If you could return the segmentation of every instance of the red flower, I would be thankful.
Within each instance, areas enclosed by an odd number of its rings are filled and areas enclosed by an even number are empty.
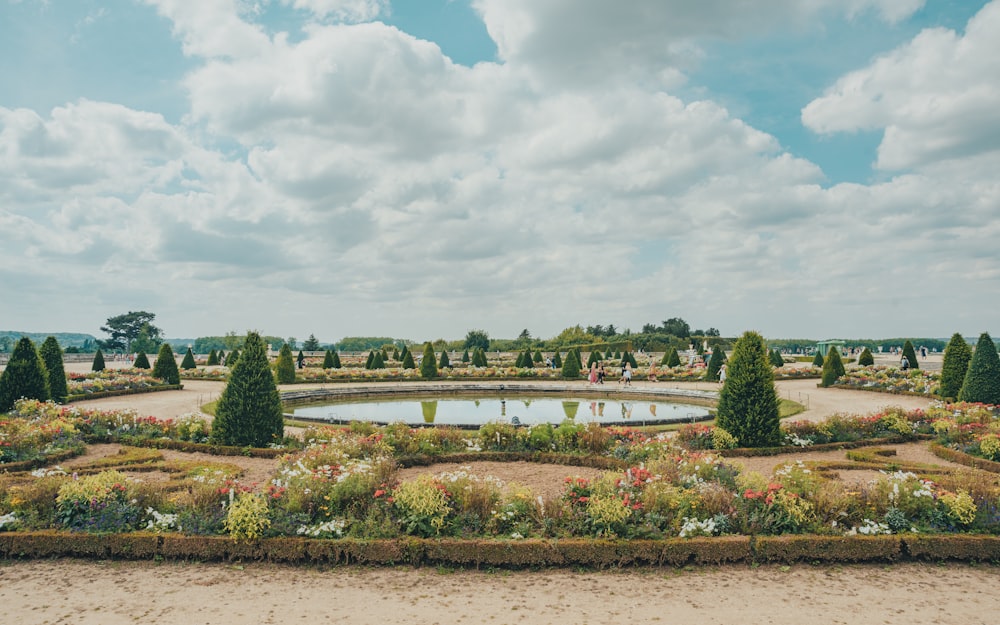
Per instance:
[[[374,498],[379,498],[386,494],[386,491],[382,489],[379,489],[374,492]]]

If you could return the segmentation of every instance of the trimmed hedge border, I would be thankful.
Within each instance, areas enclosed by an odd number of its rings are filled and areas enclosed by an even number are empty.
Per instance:
[[[724,457],[742,457],[771,456],[795,453],[805,453],[817,451],[830,451],[891,444],[899,444],[924,440],[930,440],[934,436],[923,434],[918,434],[908,438],[902,436],[827,443],[810,445],[805,447],[791,446],[752,448],[738,448],[715,451]]]
[[[298,450],[290,449],[281,449],[240,447],[164,439],[147,439],[133,440],[125,437],[121,437],[114,441],[124,445],[139,447],[145,447],[159,449],[167,449],[185,452],[200,453],[222,456],[242,456],[273,459]]]
[[[68,449],[50,454],[44,457],[35,459],[8,463],[0,463],[0,472],[14,472],[27,471],[46,466],[76,457],[82,455],[86,450],[86,446],[84,445],[77,449]]]
[[[997,462],[975,456],[949,448],[937,443],[930,444],[930,451],[938,457],[947,460],[973,468],[982,470],[993,473],[1000,473],[1000,462]]]
[[[517,541],[400,538],[393,540],[271,538],[249,543],[218,536],[191,536],[140,532],[108,535],[49,531],[0,533],[0,559],[39,559],[59,557],[129,560],[171,559],[210,562],[247,560],[291,564],[451,566],[466,568],[504,568],[579,567],[606,569],[630,567],[782,563],[846,563],[955,560],[985,562],[1000,562],[1000,537],[969,535],[928,535],[914,534],[862,537],[824,536],[732,536],[728,537],[630,541],[573,539],[559,540],[532,539]]]
[[[623,470],[628,468],[628,463],[619,459],[601,456],[583,456],[579,455],[539,452],[477,452],[446,454],[438,456],[420,455],[402,456],[395,459],[401,468],[408,468],[418,466],[427,466],[444,463],[465,463],[489,461],[496,462],[528,462],[557,465],[583,467],[606,470]]]
[[[856,390],[870,392],[874,392],[893,395],[904,395],[920,397],[931,399],[938,398],[934,395],[929,393],[923,393],[912,391],[891,390],[872,387],[864,387],[842,384],[833,384],[827,388],[835,388],[847,390]]]
[[[163,391],[176,390],[183,390],[183,384],[162,385],[135,389],[127,389],[104,391],[92,393],[78,394],[68,396],[65,403],[69,403],[93,399],[100,399],[110,397],[143,394]]]

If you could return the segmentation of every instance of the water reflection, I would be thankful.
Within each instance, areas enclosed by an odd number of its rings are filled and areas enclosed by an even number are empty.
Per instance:
[[[425,423],[434,423],[436,416],[438,405],[438,400],[434,400],[430,401],[420,401],[423,419]]]

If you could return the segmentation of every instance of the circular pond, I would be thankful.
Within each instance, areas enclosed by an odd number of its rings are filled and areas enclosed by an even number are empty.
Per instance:
[[[501,421],[527,425],[542,423],[558,424],[568,418],[582,423],[594,421],[608,425],[642,425],[659,423],[691,422],[710,418],[709,409],[702,406],[647,399],[604,399],[533,397],[518,397],[505,398],[489,397],[356,401],[293,406],[292,417],[340,424],[355,421],[363,421],[381,424],[400,422],[412,425],[449,425],[463,427],[476,427],[489,422]]]

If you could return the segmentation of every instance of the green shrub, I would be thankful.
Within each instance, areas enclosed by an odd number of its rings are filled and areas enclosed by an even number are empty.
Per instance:
[[[533,355],[533,359],[534,363],[538,364],[543,363],[544,359],[540,351],[537,348]]]
[[[60,488],[56,500],[56,517],[61,526],[74,530],[105,533],[129,532],[137,528],[141,519],[141,513],[130,491],[126,474],[111,470],[65,482]]]
[[[420,370],[421,376],[425,379],[435,379],[438,375],[438,370],[435,361],[435,356],[432,344],[429,342],[425,343]]]
[[[911,341],[907,340],[904,344],[902,354],[908,361],[910,369],[920,369],[914,348]]]
[[[225,529],[234,540],[245,542],[252,542],[258,540],[264,536],[264,532],[270,527],[271,522],[268,516],[268,502],[262,493],[241,492],[229,506],[224,526]]]
[[[581,365],[573,350],[570,350],[562,366],[561,374],[563,378],[570,379],[577,379],[580,377]]]
[[[106,367],[105,362],[102,351],[98,349],[93,360],[92,365],[92,371],[103,371]]]
[[[715,381],[719,379],[719,372],[725,361],[725,355],[721,347],[716,346],[713,351],[708,363],[706,370],[705,378],[710,381]]]
[[[939,396],[951,399],[957,398],[962,386],[972,358],[972,350],[960,333],[954,333],[945,349],[940,382]]]
[[[676,348],[671,348],[669,351],[669,356],[666,363],[668,367],[675,367],[681,365],[681,360]]]
[[[821,384],[824,387],[828,387],[836,383],[837,379],[846,373],[838,348],[832,345],[823,365]]]
[[[533,362],[532,355],[529,349],[526,349],[521,358],[521,367],[526,368],[533,368]]]
[[[450,511],[448,499],[444,490],[428,475],[421,475],[417,479],[401,483],[393,492],[394,505],[398,511],[406,533],[423,537],[435,536],[439,534]]]
[[[240,353],[238,349],[235,349],[228,354],[226,361],[226,366],[231,369],[234,367],[240,356]]]
[[[468,351],[467,349],[462,352],[464,353],[463,354],[461,360],[462,363],[469,363],[470,361],[470,356]]]
[[[984,332],[980,337],[975,348],[961,389],[958,396],[959,401],[990,404],[996,405],[1000,403],[1000,362],[995,345],[989,334]]]
[[[447,353],[447,350],[442,350],[439,362],[439,367],[442,369],[449,368],[451,367],[450,360]]]
[[[728,363],[727,377],[720,394],[717,411],[716,424],[734,436],[742,447],[762,447],[779,445],[781,438],[777,393],[774,384],[773,371],[768,360],[766,346],[762,335],[748,330],[737,342]]]
[[[50,395],[52,400],[58,403],[64,403],[68,394],[67,384],[62,351],[55,337],[48,336],[38,351],[47,372]]]
[[[874,359],[872,354],[869,348],[865,347],[858,359],[858,366],[870,366],[874,365]]]
[[[406,350],[403,356],[402,363],[402,367],[405,369],[414,369],[415,365],[412,354],[409,350]]]
[[[785,365],[783,358],[777,349],[772,349],[769,354],[769,359],[772,366],[779,368]]]
[[[291,348],[287,343],[283,343],[276,361],[275,376],[278,384],[291,384],[295,382],[296,377]],[[244,356],[246,356],[246,347],[244,350]]]
[[[386,365],[381,352],[376,350],[370,369],[375,370],[385,369]]]
[[[601,362],[601,353],[596,350],[591,351],[587,362],[587,368],[589,369],[592,365]]]
[[[153,377],[164,380],[168,384],[180,384],[180,378],[179,371],[173,351],[168,343],[163,343],[160,348],[152,372]]]
[[[337,351],[333,351],[333,368],[338,369],[342,368],[341,360]]]
[[[824,359],[822,354],[818,349],[813,360],[813,366],[822,367],[824,363]]]
[[[370,370],[374,362],[375,355],[374,350],[371,350],[368,355],[365,364],[364,368]]]
[[[134,368],[147,370],[150,369],[150,364],[147,356],[144,351],[139,351],[133,364]]]
[[[322,365],[322,369],[329,369],[334,368],[333,354],[331,350],[327,349],[324,354],[324,359]]]
[[[563,363],[559,349],[554,352],[552,361],[554,368],[563,368]]]
[[[45,365],[30,339],[23,336],[17,343],[3,372],[0,376],[0,414],[10,411],[14,406],[15,401],[21,398],[35,399],[42,401],[48,400],[50,395],[48,376]]]
[[[189,346],[181,363],[180,369],[185,370],[191,370],[196,368],[195,359],[191,348]]]
[[[243,353],[233,369],[226,386],[217,404],[211,435],[212,441],[224,445],[263,447],[283,439],[283,417],[280,397],[268,363],[265,343],[258,333],[249,331]]]
[[[211,349],[206,362],[206,366],[215,366],[219,365],[219,358],[218,354],[214,348]]]

